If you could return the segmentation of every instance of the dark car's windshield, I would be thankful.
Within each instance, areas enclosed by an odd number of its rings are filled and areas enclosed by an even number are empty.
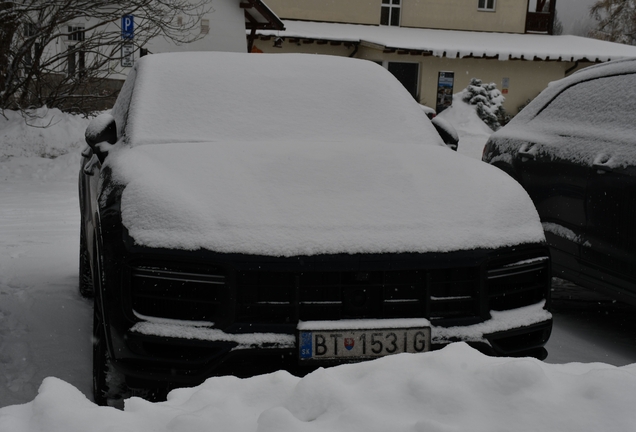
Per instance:
[[[634,128],[634,114],[636,110],[636,74],[626,74],[595,79],[578,84],[565,90],[548,105],[542,111],[531,123],[538,125],[559,125],[565,127],[566,124],[573,128],[601,128],[603,132],[611,133],[617,130]]]
[[[367,61],[308,55],[246,56],[233,53],[173,53],[150,56],[139,61],[134,89],[131,96],[126,133],[132,145],[153,143],[250,141],[283,140],[307,141],[340,142],[375,140],[395,143],[404,142],[422,142],[441,146],[441,140],[414,99],[394,77],[381,67]]]

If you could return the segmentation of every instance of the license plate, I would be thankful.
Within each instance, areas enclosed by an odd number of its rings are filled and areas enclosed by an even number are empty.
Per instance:
[[[300,331],[299,336],[300,360],[310,360],[359,359],[380,357],[400,353],[417,353],[429,351],[431,342],[431,331],[429,327],[420,328],[384,329],[362,330],[338,330]]]

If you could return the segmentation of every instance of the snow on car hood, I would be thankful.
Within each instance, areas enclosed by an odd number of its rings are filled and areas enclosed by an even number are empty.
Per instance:
[[[376,142],[345,142],[278,141],[274,142],[220,142],[125,146],[115,149],[107,160],[116,180],[124,184],[121,206],[123,223],[136,243],[144,246],[195,250],[201,248],[222,252],[285,256],[337,253],[440,252],[477,248],[492,248],[544,240],[541,224],[531,201],[525,191],[502,171],[478,161],[459,155],[444,147],[415,144]]]

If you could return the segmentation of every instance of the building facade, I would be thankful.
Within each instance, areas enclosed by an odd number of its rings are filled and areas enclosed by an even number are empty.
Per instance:
[[[286,31],[258,31],[253,51],[268,53],[297,52],[346,56],[369,60],[381,64],[394,74],[420,103],[434,107],[441,107],[448,102],[448,91],[461,91],[473,78],[495,83],[506,98],[505,107],[512,114],[546,87],[549,82],[562,78],[579,69],[595,63],[621,58],[636,56],[636,48],[572,36],[551,36],[556,1],[541,0],[328,0],[268,0],[267,4],[283,21]]]

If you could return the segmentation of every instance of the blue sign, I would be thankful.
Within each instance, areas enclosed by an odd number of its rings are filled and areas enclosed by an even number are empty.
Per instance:
[[[122,38],[125,39],[134,39],[134,15],[124,15],[121,20]]]
[[[313,350],[312,345],[312,332],[300,332],[300,359],[311,359]]]

